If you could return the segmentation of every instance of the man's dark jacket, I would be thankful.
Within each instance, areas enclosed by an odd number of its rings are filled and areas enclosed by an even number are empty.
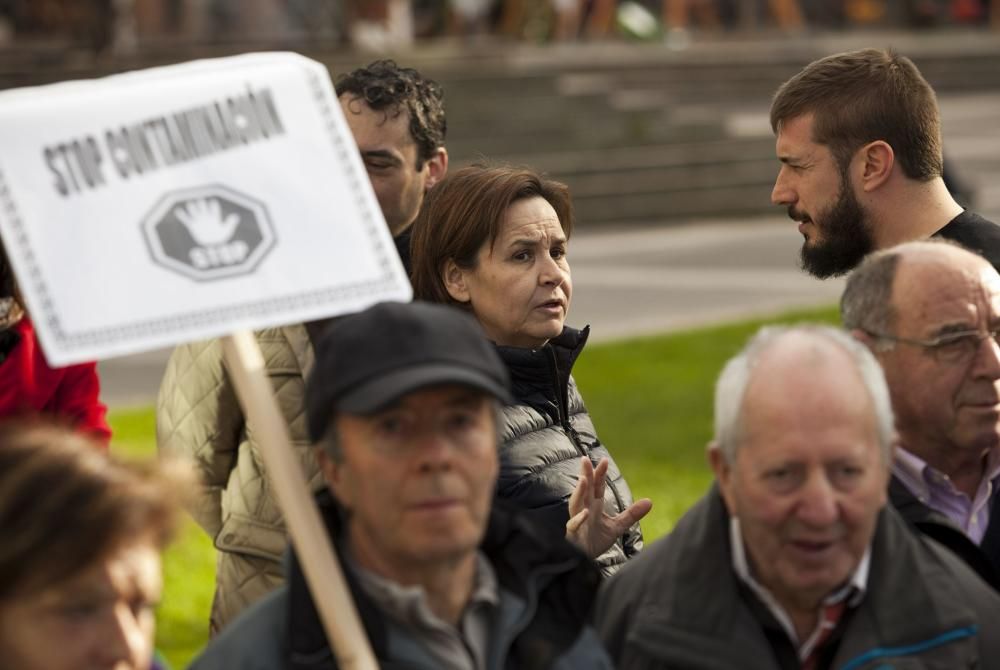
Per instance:
[[[602,587],[596,610],[598,630],[619,670],[683,669],[688,670],[773,670],[782,667],[766,634],[759,613],[732,568],[728,512],[715,488],[682,518],[670,535],[647,548]],[[888,505],[880,514],[873,542],[867,591],[861,603],[842,618],[836,648],[828,648],[819,667],[852,670],[883,668],[933,668],[953,670],[1000,667],[1000,598],[950,552],[913,532]]]
[[[981,545],[978,545],[942,513],[936,511],[922,503],[897,477],[893,476],[890,481],[889,492],[890,502],[900,515],[905,520],[918,531],[945,546],[967,563],[981,578],[996,590],[1000,592],[1000,496],[994,496],[991,505],[990,520]]]
[[[599,573],[587,558],[560,536],[553,539],[515,511],[494,503],[487,532],[480,548],[494,568],[501,591],[501,607],[490,648],[490,670],[574,670],[611,670],[612,666],[588,620],[600,580]],[[337,666],[298,562],[292,552],[286,585],[253,606],[223,631],[191,666],[192,670],[261,670],[279,668],[290,670],[335,670]],[[359,586],[348,569],[345,574],[380,667],[384,670],[440,670],[419,644],[391,623]],[[342,513],[327,492],[319,494],[320,511],[332,537],[341,537]]]

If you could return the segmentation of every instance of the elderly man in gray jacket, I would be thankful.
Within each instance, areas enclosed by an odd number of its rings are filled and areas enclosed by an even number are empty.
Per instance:
[[[894,433],[889,393],[879,365],[864,347],[841,331],[818,326],[763,330],[726,367],[718,380],[715,410],[716,436],[708,451],[717,484],[679,523],[668,537],[654,544],[605,585],[598,603],[598,629],[621,670],[664,668],[754,670],[841,668],[851,670],[896,667],[964,669],[1000,667],[1000,598],[964,564],[945,548],[914,534],[885,500]]]

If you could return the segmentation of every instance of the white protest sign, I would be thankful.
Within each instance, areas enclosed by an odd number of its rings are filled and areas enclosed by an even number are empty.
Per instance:
[[[50,363],[60,365],[124,354],[237,331],[299,322],[359,309],[380,300],[409,300],[412,292],[324,66],[294,53],[269,53],[201,61],[85,81],[0,92],[0,232]]]

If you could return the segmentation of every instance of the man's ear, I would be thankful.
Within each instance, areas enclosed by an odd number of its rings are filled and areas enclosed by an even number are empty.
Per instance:
[[[443,284],[451,297],[459,303],[467,303],[471,300],[466,280],[466,274],[464,270],[458,266],[453,259],[448,259],[445,263],[441,271]]]
[[[876,347],[877,338],[862,330],[858,329],[851,329],[850,335],[865,346],[872,354],[881,365],[883,362],[884,350]]]
[[[341,465],[335,460],[328,455],[323,447],[316,445],[316,460],[324,480],[329,490],[342,505],[346,506],[346,502],[342,496],[342,483],[343,475]]]
[[[433,157],[424,162],[427,170],[427,177],[424,184],[425,191],[431,188],[444,178],[448,167],[448,155],[447,150],[443,147],[439,147],[435,152]]]
[[[720,492],[731,515],[735,513],[734,503],[732,499],[732,466],[726,458],[718,442],[713,441],[708,444],[707,453],[708,461],[714,473]]]
[[[861,187],[864,192],[868,193],[876,190],[886,183],[891,175],[894,165],[894,153],[892,147],[886,142],[882,140],[876,140],[862,147],[857,154],[862,164],[861,177]]]
[[[714,440],[708,444],[706,451],[706,456],[716,478],[722,484],[724,480],[728,481],[729,475],[729,465],[722,453],[721,448],[718,442]]]
[[[872,350],[876,339],[863,330],[855,328],[850,331],[851,337],[863,344],[870,350]]]

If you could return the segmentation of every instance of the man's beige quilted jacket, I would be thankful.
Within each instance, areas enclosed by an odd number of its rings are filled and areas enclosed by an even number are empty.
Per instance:
[[[242,608],[276,586],[287,541],[283,519],[268,482],[252,425],[247,425],[223,360],[221,345],[217,339],[177,347],[168,362],[157,400],[157,442],[160,450],[193,458],[203,482],[193,516],[212,538],[220,554],[216,599],[213,609],[213,627],[220,627]],[[282,412],[288,422],[294,448],[315,491],[323,483],[308,440],[304,408],[304,378],[312,367],[314,355],[305,326],[297,325],[258,331],[256,335]],[[247,571],[268,571],[268,580],[254,579]]]

